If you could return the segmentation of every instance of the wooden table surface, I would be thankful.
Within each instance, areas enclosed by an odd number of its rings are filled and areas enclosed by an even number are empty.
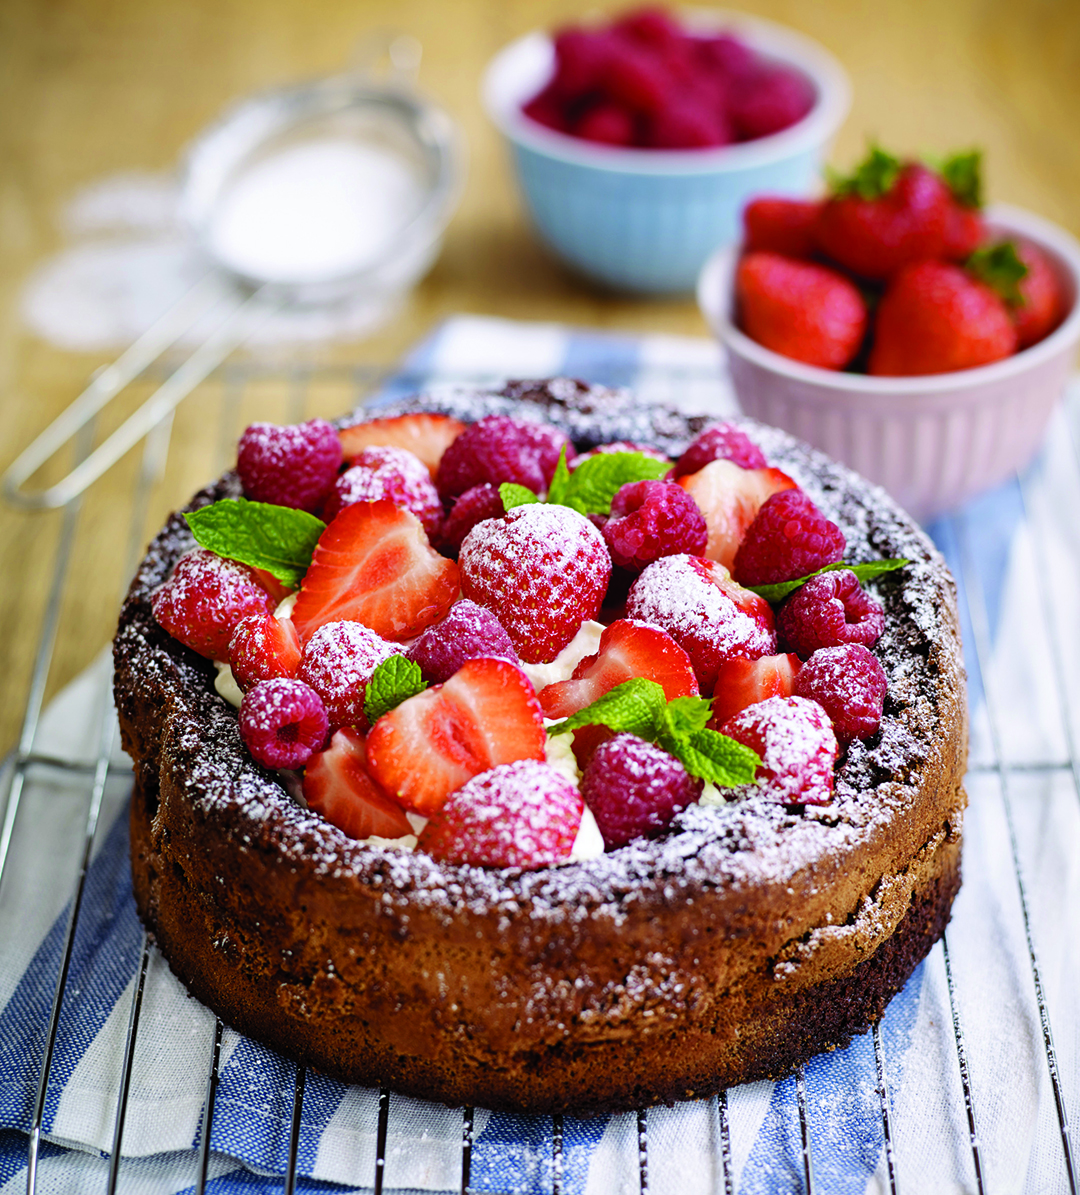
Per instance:
[[[53,0],[4,0],[0,19],[0,469],[80,391],[93,371],[116,354],[66,352],[30,335],[20,317],[21,293],[30,272],[61,245],[58,215],[75,190],[118,171],[167,171],[187,141],[230,101],[253,90],[341,69],[353,40],[379,25],[414,34],[424,44],[421,85],[462,123],[471,149],[468,185],[438,264],[394,322],[366,340],[296,354],[304,362],[391,362],[437,320],[459,310],[643,331],[705,334],[706,328],[691,299],[654,301],[604,295],[571,277],[537,245],[521,209],[502,147],[482,113],[477,92],[481,68],[500,46],[529,29],[574,20],[582,10],[568,0]],[[935,151],[978,144],[986,150],[990,197],[1028,207],[1080,234],[1080,4],[1075,0],[862,0],[750,0],[747,9],[799,29],[826,44],[846,66],[854,84],[854,106],[833,150],[834,164],[850,165],[871,135],[902,151]],[[107,642],[114,628],[136,453],[99,484],[85,504],[63,604],[49,693],[81,670]],[[17,740],[62,518],[2,508],[0,522],[0,646],[0,751]],[[213,381],[192,397],[174,429],[169,471],[141,512],[143,543],[170,509],[207,479],[206,427],[222,391]],[[343,405],[342,388],[327,383],[313,396],[314,413],[335,414]]]

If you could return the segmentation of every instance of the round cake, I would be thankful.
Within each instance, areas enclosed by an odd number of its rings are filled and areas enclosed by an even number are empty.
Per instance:
[[[839,757],[829,804],[786,805],[749,790],[730,802],[688,805],[658,837],[634,841],[585,861],[529,870],[471,866],[356,841],[293,798],[276,774],[259,766],[242,744],[236,711],[216,694],[214,664],[172,638],[153,617],[151,599],[194,540],[182,515],[174,515],[149,547],[123,607],[114,647],[116,706],[137,781],[131,811],[133,886],[140,915],[179,979],[229,1025],[330,1076],[448,1103],[536,1113],[603,1113],[705,1096],[744,1081],[778,1076],[873,1024],[943,931],[959,884],[967,727],[954,582],[927,536],[880,490],[780,431],[738,420],[772,465],[786,472],[845,533],[849,562],[906,557],[908,565],[867,585],[885,609],[885,627],[873,651],[888,677],[883,716],[873,736],[852,740]],[[565,430],[579,451],[618,440],[650,444],[676,457],[707,423],[670,410],[638,407],[627,393],[557,379],[510,384],[496,393],[446,390],[380,409],[379,417],[412,411],[439,412],[471,423],[492,412],[546,421]],[[190,510],[242,493],[232,472],[193,498]]]

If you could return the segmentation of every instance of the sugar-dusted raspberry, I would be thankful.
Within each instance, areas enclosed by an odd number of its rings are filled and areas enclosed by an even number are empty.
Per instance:
[[[763,761],[756,775],[757,785],[733,790],[734,795],[762,794],[777,803],[800,805],[830,803],[833,789],[833,770],[839,747],[829,717],[817,702],[793,696],[771,698],[745,708],[721,725],[721,732],[753,749]]]
[[[733,582],[726,568],[715,561],[684,555],[661,557],[645,569],[631,587],[627,600],[627,617],[654,624],[666,632],[688,653],[702,693],[713,693],[719,666],[732,657],[751,659],[776,653],[776,639],[772,611],[766,601]]]
[[[462,595],[493,611],[504,627],[522,660],[529,663],[550,662],[574,637],[583,622],[597,615],[611,575],[611,560],[601,533],[583,516],[563,505],[532,504],[516,507],[500,519],[479,523],[465,539],[459,558]]]
[[[443,518],[442,505],[426,465],[417,457],[405,449],[393,447],[367,447],[354,458],[352,465],[336,481],[324,508],[323,517],[328,524],[344,506],[361,501],[375,501],[386,498],[417,516],[430,540],[435,541]]]
[[[696,556],[704,553],[708,538],[708,530],[704,516],[689,493],[677,484],[656,480],[648,480],[622,485],[611,503],[611,514],[601,530],[615,565],[638,572],[660,557],[681,554]]]
[[[886,675],[882,666],[873,654],[861,643],[850,643],[835,647],[819,649],[813,653],[798,672],[793,683],[793,694],[818,702],[830,717],[838,739],[843,742],[872,735],[880,724],[887,685]]]
[[[406,653],[420,667],[424,679],[431,684],[446,682],[467,660],[481,658],[498,658],[519,666],[520,659],[508,635],[495,615],[489,610],[466,598],[452,605],[445,619],[424,631]]]
[[[342,448],[335,429],[325,420],[314,419],[298,425],[279,426],[267,423],[254,423],[246,429],[239,440],[237,468],[245,494],[249,499],[312,511],[319,508],[333,486],[342,458]]]
[[[703,783],[687,773],[681,762],[659,747],[629,734],[619,734],[596,747],[582,778],[582,796],[595,817],[607,849],[614,849],[641,837],[652,837],[663,831],[677,813],[699,798]]]
[[[268,612],[246,615],[237,622],[230,640],[228,658],[234,678],[241,689],[246,691],[258,682],[279,677],[295,677],[301,657],[301,648],[298,634],[290,618],[277,618]]]
[[[443,455],[436,478],[439,494],[445,503],[475,486],[487,483],[497,486],[504,482],[518,483],[538,493],[546,491],[555,470],[561,450],[565,445],[568,460],[576,454],[565,433],[549,425],[500,415],[490,415],[467,428],[449,447]]]
[[[741,430],[729,424],[721,423],[705,429],[688,447],[676,462],[672,474],[674,478],[695,473],[714,460],[725,459],[745,469],[767,468],[767,462],[763,453]]]
[[[505,512],[502,499],[496,486],[486,483],[467,490],[456,499],[442,526],[441,535],[441,547],[455,552],[459,550],[464,539],[476,524],[488,519],[501,517]]]
[[[332,730],[344,726],[356,726],[366,730],[368,724],[364,711],[364,702],[368,683],[377,666],[391,655],[401,652],[401,648],[384,640],[372,630],[358,622],[343,620],[323,624],[313,633],[305,646],[296,677],[312,688],[323,701]]]
[[[838,526],[826,519],[802,489],[789,489],[774,494],[765,501],[747,530],[735,556],[732,572],[740,584],[751,586],[771,584],[794,580],[841,560],[847,542]]]
[[[317,693],[306,684],[292,678],[275,678],[258,683],[245,694],[239,710],[240,734],[251,755],[264,767],[291,769],[302,767],[315,752],[321,749],[326,741],[329,725],[326,711]]]
[[[499,765],[472,778],[449,797],[420,833],[418,847],[438,860],[479,866],[533,869],[558,864],[569,856],[579,829],[584,806],[581,796],[574,785],[547,763],[528,759]]]
[[[247,566],[222,557],[206,549],[197,548],[182,556],[168,580],[158,589],[151,602],[155,619],[170,635],[205,657],[224,661],[228,659],[230,639],[239,620],[249,614],[272,613],[274,603]]]
[[[846,569],[824,573],[810,579],[786,600],[777,613],[777,626],[781,641],[804,660],[820,648],[837,646],[847,643],[860,643],[869,648],[878,640],[884,628],[884,611],[880,604],[863,590],[854,572]]]

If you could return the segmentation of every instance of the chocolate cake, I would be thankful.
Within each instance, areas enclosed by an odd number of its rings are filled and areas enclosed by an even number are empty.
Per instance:
[[[585,862],[529,871],[461,866],[355,841],[300,804],[243,749],[235,711],[214,692],[214,666],[170,637],[152,617],[150,597],[192,541],[183,517],[174,514],[150,547],[124,603],[115,644],[115,695],[124,742],[137,774],[131,814],[134,891],[140,915],[175,972],[192,993],[237,1029],[330,1076],[440,1101],[535,1113],[600,1113],[705,1096],[742,1081],[781,1076],[817,1052],[835,1047],[874,1023],[945,928],[959,883],[966,713],[954,583],[926,535],[881,491],[780,431],[741,421],[770,461],[795,479],[846,535],[849,561],[907,557],[911,564],[869,585],[886,610],[885,632],[874,650],[888,677],[881,728],[840,755],[831,804],[788,807],[751,794],[724,805],[691,805],[655,840],[639,840]],[[446,391],[403,402],[388,411],[437,410],[471,422],[493,411],[540,417],[566,429],[579,449],[616,440],[648,442],[677,455],[705,423],[670,410],[637,408],[626,393],[560,380],[511,384],[497,393]],[[240,493],[234,473],[196,495],[192,508]]]

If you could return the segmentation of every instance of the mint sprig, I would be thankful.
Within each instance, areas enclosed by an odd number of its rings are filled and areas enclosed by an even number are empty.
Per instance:
[[[197,543],[219,555],[271,573],[276,579],[293,588],[298,588],[312,559],[313,551],[327,524],[307,512],[287,507],[238,498],[220,501],[185,514],[185,519]]]
[[[507,512],[516,507],[522,505],[538,503],[540,500],[536,494],[527,487],[515,483],[503,482],[498,487],[499,493],[502,500],[504,511]]]
[[[561,449],[554,474],[549,487],[546,502],[553,504],[570,505],[566,500],[569,491],[572,476],[569,470],[566,457],[566,445]]]
[[[565,446],[560,454],[546,500],[548,504],[567,506],[582,514],[609,514],[613,499],[623,485],[644,480],[656,480],[666,475],[671,467],[670,462],[639,452],[600,453],[585,460],[571,472],[566,461]],[[499,489],[506,512],[517,506],[540,501],[536,494],[526,487],[512,483],[501,483]]]
[[[365,696],[364,711],[369,723],[373,726],[377,720],[409,698],[425,690],[428,684],[423,680],[419,665],[401,654],[393,654],[377,666],[368,684]]]
[[[706,727],[711,714],[711,703],[705,698],[686,696],[667,701],[663,688],[657,682],[638,677],[619,684],[582,710],[548,729],[550,735],[565,733],[586,725],[603,725],[619,733],[629,733],[657,744],[681,761],[688,773],[723,788],[752,783],[761,761],[755,752],[734,740]]]
[[[911,562],[905,558],[892,558],[860,564],[849,564],[841,561],[827,566],[797,579],[781,583],[745,587],[771,603],[777,603],[783,600],[813,577],[827,572],[847,570],[853,572],[861,584],[874,579],[879,576],[903,567]]]

